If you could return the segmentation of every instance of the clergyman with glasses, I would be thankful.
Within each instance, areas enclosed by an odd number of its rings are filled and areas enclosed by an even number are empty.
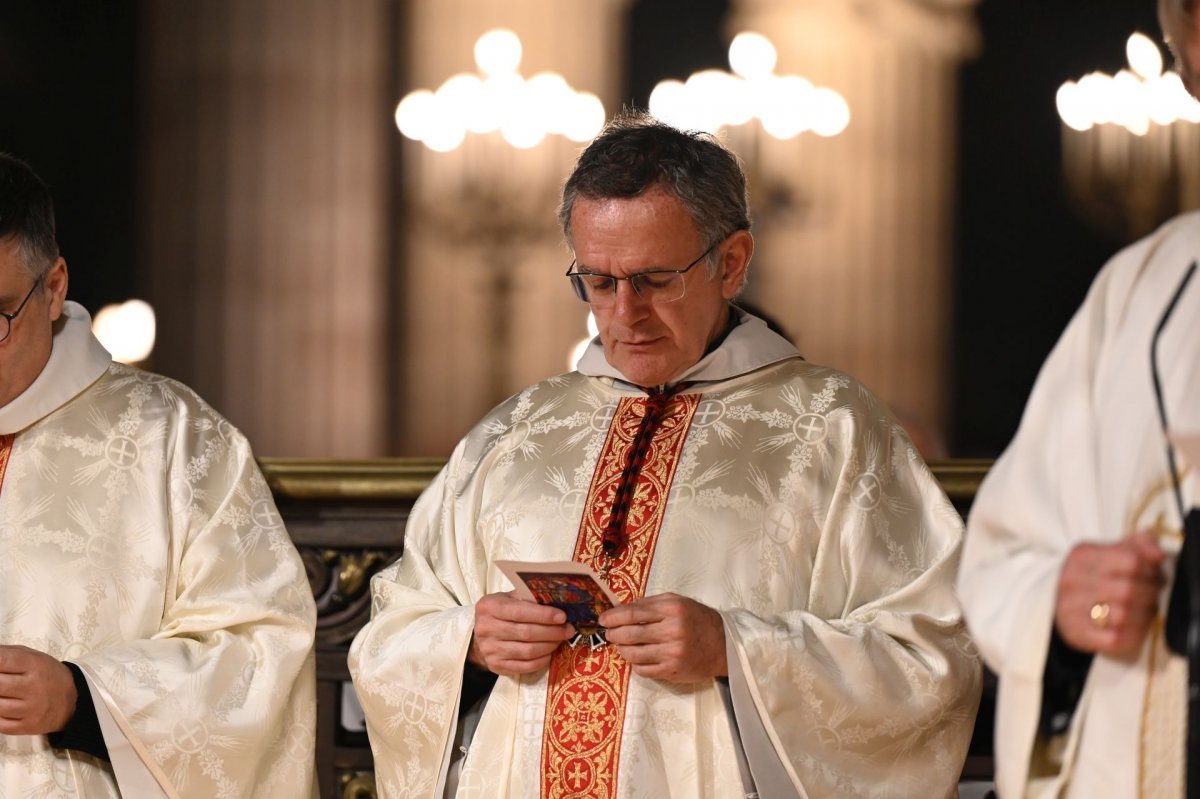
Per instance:
[[[314,797],[315,682],[313,653],[315,608],[306,576],[244,437],[193,392],[173,380],[114,362],[92,333],[87,310],[66,298],[69,272],[57,246],[50,191],[26,163],[0,153],[0,545],[0,797],[123,797],[127,798]]]
[[[350,667],[366,714],[381,797],[855,796],[954,796],[978,701],[981,675],[952,591],[962,524],[889,410],[850,376],[806,362],[789,343],[731,304],[745,281],[754,247],[743,173],[735,156],[707,134],[682,132],[635,112],[616,118],[580,156],[563,190],[560,219],[574,257],[566,274],[571,289],[593,312],[600,331],[575,370],[529,387],[491,411],[459,444],[446,467],[418,501],[406,528],[403,558],[373,579],[373,615],[351,649]],[[574,593],[597,600],[600,612],[579,622],[578,608],[529,600]],[[527,574],[563,588],[543,595],[528,591]]]

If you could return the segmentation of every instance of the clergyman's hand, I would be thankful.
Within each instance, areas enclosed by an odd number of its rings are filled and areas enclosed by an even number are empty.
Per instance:
[[[61,662],[45,653],[22,646],[0,645],[0,733],[7,735],[42,735],[62,730],[74,714],[77,694],[70,670]]]
[[[666,592],[606,610],[598,620],[607,629],[606,638],[631,665],[634,672],[642,676],[677,683],[693,683],[728,674],[723,619],[717,611],[692,599]]]
[[[476,602],[474,633],[468,653],[468,661],[479,667],[503,676],[510,676],[535,672],[548,667],[552,655],[559,645],[576,634],[573,626],[566,622],[566,613],[560,609],[517,598],[513,592],[488,594]]]
[[[1116,544],[1078,544],[1068,555],[1060,572],[1055,617],[1058,632],[1067,643],[1078,650],[1122,657],[1134,656],[1138,652],[1156,614],[1158,596],[1164,581],[1161,565],[1164,557],[1152,533],[1139,532]]]

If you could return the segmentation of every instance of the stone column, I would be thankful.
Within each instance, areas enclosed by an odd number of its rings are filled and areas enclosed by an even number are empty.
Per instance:
[[[444,455],[489,408],[533,381],[566,371],[569,348],[585,335],[586,306],[574,299],[563,273],[570,258],[555,221],[558,191],[582,145],[553,135],[531,150],[514,150],[498,134],[469,134],[464,146],[449,153],[435,153],[418,142],[402,141],[406,228],[402,285],[396,306],[402,312],[396,350],[403,360],[396,452],[408,455]],[[610,116],[616,107],[627,0],[508,0],[500,4],[466,0],[415,0],[410,5],[410,29],[416,33],[403,53],[402,73],[410,78],[402,93],[421,88],[435,90],[452,74],[476,71],[472,49],[479,36],[496,27],[509,28],[521,38],[524,53],[519,72],[527,78],[545,69],[560,73],[574,89],[598,94]]]
[[[331,3],[324,0],[155,0],[144,4],[144,110],[145,152],[141,177],[140,280],[159,315],[160,333],[155,368],[189,383],[248,434],[258,454],[272,456],[361,457],[385,454],[386,362],[387,179],[391,141],[394,3],[382,0]]]
[[[751,30],[767,35],[779,51],[778,73],[794,73],[841,93],[852,111],[849,127],[834,139],[821,139],[808,132],[790,141],[776,141],[747,127],[730,131],[730,142],[747,157],[756,209],[758,250],[753,263],[748,297],[781,321],[807,358],[854,374],[896,409],[941,433],[947,423],[953,207],[955,187],[958,67],[979,45],[970,0],[734,0],[728,34]]]

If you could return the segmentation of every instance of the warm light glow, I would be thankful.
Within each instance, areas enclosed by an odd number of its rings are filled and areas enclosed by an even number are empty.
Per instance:
[[[650,113],[657,118],[664,121],[677,118],[681,115],[685,100],[685,87],[683,83],[677,80],[665,80],[658,83],[651,92],[648,105]]]
[[[602,103],[596,95],[586,92],[578,92],[570,101],[574,107],[569,117],[567,124],[561,132],[569,139],[576,142],[586,142],[596,137],[604,126],[605,118],[605,111]]]
[[[460,126],[455,126],[451,119],[431,119],[432,123],[427,131],[423,141],[426,146],[437,152],[449,152],[460,146],[465,139],[465,129]]]
[[[591,338],[584,338],[576,343],[572,348],[568,356],[568,369],[573,370],[577,369],[579,363],[591,342]]]
[[[487,134],[499,131],[505,142],[514,147],[524,149],[536,147],[550,134],[562,135],[574,141],[583,142],[594,138],[603,126],[607,114],[595,94],[574,91],[562,76],[552,72],[540,72],[526,81],[517,71],[521,57],[521,42],[514,32],[506,30],[493,30],[480,37],[475,46],[475,56],[481,75],[464,73],[449,77],[434,93],[424,88],[411,92],[398,105],[395,116],[397,126],[403,135],[439,152],[449,152],[462,145],[468,133]]]
[[[474,125],[469,129],[473,132],[486,133],[497,131],[518,100],[525,87],[525,83],[519,74],[507,74],[488,77],[482,84],[483,91],[479,103],[472,112],[471,116],[475,119]]]
[[[568,356],[567,367],[570,371],[578,368],[578,364],[591,342],[598,334],[598,328],[593,314],[589,311],[586,322],[588,334],[588,337],[581,340],[573,346]]]
[[[121,304],[104,306],[94,317],[92,327],[94,335],[117,362],[128,364],[136,364],[145,361],[153,350],[156,334],[156,320],[154,311],[148,303],[134,299]]]
[[[735,36],[729,48],[729,61],[732,71],[743,78],[752,80],[770,75],[774,69],[777,61],[777,52],[775,47],[765,36],[751,32],[743,32]]]
[[[514,108],[515,113],[508,115],[500,127],[503,138],[512,146],[519,149],[527,149],[537,146],[545,138],[546,132],[544,109],[539,109],[528,92],[523,92]]]
[[[737,80],[722,71],[709,69],[692,74],[685,83],[686,100],[685,115],[689,122],[682,127],[714,133],[724,124],[724,100],[729,91],[725,79]]]
[[[1056,107],[1063,123],[1074,130],[1085,131],[1097,125],[1118,125],[1138,136],[1147,135],[1151,124],[1163,126],[1179,121],[1200,122],[1200,104],[1187,92],[1176,73],[1163,74],[1163,60],[1161,50],[1153,40],[1143,34],[1135,33],[1127,41],[1126,52],[1130,68],[1120,70],[1114,77],[1100,72],[1092,72],[1075,81],[1068,81],[1061,85],[1056,95]]]
[[[569,114],[564,112],[567,106],[574,101],[575,93],[562,76],[551,72],[540,72],[531,77],[525,84],[525,88],[534,106],[543,119],[546,133],[564,134],[563,126],[567,123]]]
[[[496,29],[486,33],[478,39],[474,47],[474,57],[479,70],[486,75],[492,76],[515,73],[520,65],[523,49],[519,38],[513,31],[505,29]]]
[[[1092,127],[1091,118],[1084,107],[1078,85],[1071,80],[1061,86],[1056,95],[1056,105],[1060,117],[1067,126],[1079,131],[1083,131]]]
[[[848,105],[842,96],[833,90],[826,88],[814,89],[812,102],[813,112],[812,130],[818,135],[825,137],[831,137],[843,132],[850,122],[850,111]]]
[[[729,50],[729,60],[733,73],[717,70],[706,70],[692,74],[685,82],[671,80],[659,82],[650,95],[649,110],[655,117],[681,128],[715,133],[722,128],[746,124],[757,117],[768,134],[778,139],[791,139],[810,129],[821,136],[833,136],[843,131],[850,122],[850,109],[841,95],[831,89],[816,87],[798,75],[778,75],[773,72],[777,59],[776,49],[767,38],[758,33],[742,33],[734,38]]]
[[[789,75],[775,77],[765,85],[766,91],[760,99],[763,103],[759,115],[765,131],[773,137],[784,140],[793,138],[811,127],[812,113],[815,109],[811,102],[813,87],[810,82],[798,76]]]
[[[1163,66],[1162,53],[1152,39],[1141,33],[1135,33],[1129,37],[1126,47],[1126,53],[1129,65],[1142,79],[1150,80],[1158,77],[1162,74]]]
[[[398,104],[395,116],[397,126],[403,135],[414,140],[423,140],[428,129],[428,125],[432,110],[434,94],[428,90],[422,89],[410,93]]]

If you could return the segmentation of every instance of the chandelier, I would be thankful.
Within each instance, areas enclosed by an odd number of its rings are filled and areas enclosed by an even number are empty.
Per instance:
[[[497,29],[484,34],[475,42],[474,55],[478,73],[459,73],[445,80],[437,90],[418,89],[405,96],[396,108],[395,121],[401,133],[437,152],[449,152],[461,146],[468,134],[487,134],[499,131],[505,142],[516,149],[536,148],[548,135],[557,134],[576,142],[587,142],[599,132],[605,121],[605,109],[595,94],[573,90],[561,75],[553,72],[540,72],[526,79],[518,72],[523,50],[519,37],[511,30]]]
[[[1200,104],[1188,93],[1176,72],[1164,72],[1162,54],[1157,44],[1145,34],[1135,33],[1126,41],[1127,66],[1112,76],[1098,71],[1065,83],[1057,91],[1056,104],[1062,124],[1063,166],[1066,195],[1082,216],[1103,231],[1116,231],[1128,241],[1141,236],[1182,210],[1200,206]]]
[[[757,118],[766,134],[781,140],[791,139],[808,130],[822,137],[835,136],[846,128],[850,120],[850,110],[844,98],[835,90],[816,86],[799,75],[774,73],[778,53],[769,39],[758,33],[744,32],[734,37],[727,53],[732,72],[714,69],[693,73],[686,81],[666,80],[657,84],[649,98],[649,110],[656,117],[678,127],[715,133],[722,128],[744,125]]]

